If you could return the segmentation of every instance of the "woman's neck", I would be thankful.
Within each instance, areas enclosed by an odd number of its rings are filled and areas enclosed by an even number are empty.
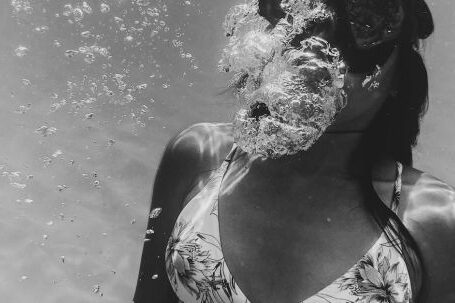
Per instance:
[[[250,169],[257,169],[266,174],[285,174],[292,171],[297,172],[301,175],[311,176],[318,175],[336,178],[361,178],[366,176],[370,173],[371,167],[370,151],[368,149],[368,143],[364,141],[365,132],[334,132],[330,133],[325,133],[309,150],[300,152],[294,155],[286,156],[276,159],[265,159],[257,158],[246,155],[245,160]]]

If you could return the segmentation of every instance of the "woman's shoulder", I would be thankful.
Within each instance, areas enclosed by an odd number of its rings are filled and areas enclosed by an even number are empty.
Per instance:
[[[403,166],[401,177],[401,184],[402,184],[398,214],[402,220],[415,219],[425,213],[425,217],[420,220],[427,220],[445,217],[445,220],[455,220],[455,188],[428,173],[409,166]],[[397,167],[395,162],[391,161],[383,161],[377,165],[373,171],[373,185],[380,199],[388,206],[390,206],[394,188],[394,182],[397,177]],[[451,212],[447,211],[450,209],[454,210]]]
[[[168,143],[165,152],[165,156],[172,158],[182,163],[182,158],[185,163],[192,166],[196,171],[203,170],[209,170],[220,165],[229,151],[233,144],[232,127],[232,123],[197,123],[185,128],[172,138]]]
[[[425,222],[433,224],[438,222],[447,224],[450,223],[447,227],[452,227],[455,233],[455,188],[452,186],[432,175],[412,167],[404,167],[402,177],[402,193],[400,202],[404,220],[409,219],[416,220],[421,223]]]
[[[403,170],[403,183],[399,209],[401,219],[415,240],[421,252],[427,275],[425,282],[423,280],[425,303],[442,302],[453,302],[455,295],[455,290],[451,282],[455,273],[455,240],[455,188],[428,173],[406,166]]]

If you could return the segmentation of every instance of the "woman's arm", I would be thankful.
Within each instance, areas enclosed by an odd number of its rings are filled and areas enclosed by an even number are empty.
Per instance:
[[[217,167],[222,160],[222,155],[227,152],[229,141],[227,134],[229,133],[229,124],[213,124],[205,123],[191,126],[180,133],[168,143],[163,155],[156,174],[152,196],[151,209],[162,208],[161,214],[156,218],[149,218],[147,230],[154,230],[147,234],[144,244],[137,285],[134,299],[135,303],[176,303],[179,302],[171,287],[166,274],[164,255],[168,239],[172,231],[175,222],[183,207],[184,200],[201,173]]]

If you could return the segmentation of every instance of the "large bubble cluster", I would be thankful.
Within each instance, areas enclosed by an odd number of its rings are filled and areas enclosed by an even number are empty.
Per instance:
[[[221,70],[232,72],[234,76],[230,84],[235,90],[243,106],[236,114],[234,125],[234,136],[237,144],[246,152],[264,157],[275,158],[296,153],[302,150],[307,150],[322,134],[333,121],[336,115],[347,104],[343,89],[345,67],[338,50],[318,35],[312,35],[313,24],[332,22],[333,12],[320,0],[283,1],[281,5],[285,16],[274,25],[259,14],[258,1],[254,0],[248,4],[244,4],[233,7],[226,18],[225,25],[226,34],[230,40],[224,51],[220,66]],[[302,37],[296,47],[293,43],[296,37]]]

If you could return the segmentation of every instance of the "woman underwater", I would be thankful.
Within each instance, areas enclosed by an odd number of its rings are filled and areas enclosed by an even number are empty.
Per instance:
[[[134,303],[168,302],[241,303],[247,302],[364,303],[455,302],[453,283],[455,274],[455,190],[445,183],[412,167],[412,148],[415,144],[421,118],[427,107],[428,83],[426,69],[419,53],[420,41],[433,33],[433,21],[427,5],[421,0],[252,0],[245,4],[234,6],[226,17],[225,28],[229,41],[220,64],[221,69],[234,75],[230,85],[242,104],[232,123],[200,123],[187,128],[168,143],[155,179],[150,216]]]

